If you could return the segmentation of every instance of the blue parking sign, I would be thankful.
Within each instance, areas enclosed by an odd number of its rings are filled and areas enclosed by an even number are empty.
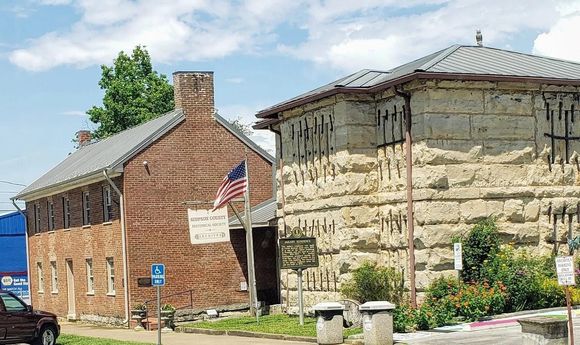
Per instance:
[[[163,264],[152,264],[151,269],[151,278],[152,286],[164,286],[165,284],[165,265]]]

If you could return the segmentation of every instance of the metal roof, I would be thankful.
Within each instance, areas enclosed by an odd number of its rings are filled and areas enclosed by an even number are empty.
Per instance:
[[[329,95],[332,91],[349,90],[366,90],[380,86],[414,74],[418,72],[424,72],[443,75],[448,74],[515,77],[576,81],[580,84],[580,63],[558,59],[481,46],[467,46],[455,45],[386,71],[369,70],[365,69],[303,94],[258,112],[257,117],[265,118],[279,111],[301,105],[301,100],[310,102]],[[260,122],[255,127],[264,129]]]
[[[257,205],[252,208],[251,213],[253,227],[264,227],[271,226],[270,222],[276,218],[277,204],[276,199],[272,198]],[[238,219],[235,215],[229,218],[229,224],[230,228],[237,229],[243,228]],[[242,220],[245,220],[245,216],[241,215]]]
[[[57,185],[61,185],[102,173],[103,170],[116,169],[125,162],[185,119],[182,109],[176,109],[161,116],[97,142],[88,144],[78,149],[56,166],[21,191],[13,199],[21,199],[32,194]]]

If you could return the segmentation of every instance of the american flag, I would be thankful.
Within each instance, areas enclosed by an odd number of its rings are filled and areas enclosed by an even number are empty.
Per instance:
[[[247,188],[247,182],[245,165],[245,161],[243,161],[230,171],[224,178],[221,185],[218,190],[216,196],[214,203],[214,210],[221,207],[227,203],[232,199],[245,193]]]

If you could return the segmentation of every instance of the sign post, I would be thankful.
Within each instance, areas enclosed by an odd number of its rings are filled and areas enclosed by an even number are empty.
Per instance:
[[[311,267],[318,267],[318,252],[316,242],[316,238],[312,237],[301,237],[301,231],[298,227],[293,230],[293,235],[287,238],[279,239],[279,247],[280,269],[291,269],[297,271],[298,289],[298,300],[300,325],[304,325],[303,291],[302,280],[302,274],[304,269]]]
[[[569,338],[570,340],[570,344],[574,345],[574,339],[573,322],[571,312],[571,308],[569,286],[571,285],[575,285],[574,269],[574,265],[573,256],[561,256],[556,258],[556,265],[558,280],[559,285],[563,285],[565,290],[567,308],[568,318],[568,326],[570,334]]]
[[[152,264],[151,269],[151,284],[156,287],[157,299],[157,315],[158,321],[157,328],[158,336],[157,345],[161,345],[161,286],[165,286],[165,264]]]

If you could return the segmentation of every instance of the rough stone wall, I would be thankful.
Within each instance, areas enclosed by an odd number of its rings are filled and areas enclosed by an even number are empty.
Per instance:
[[[493,82],[424,81],[405,86],[411,93],[413,148],[413,172],[416,270],[417,286],[420,292],[433,278],[442,274],[454,274],[451,239],[468,231],[478,220],[491,216],[496,217],[503,239],[539,252],[564,251],[566,247],[552,240],[563,241],[568,233],[578,232],[578,157],[580,142],[570,139],[566,149],[564,132],[570,137],[580,136],[574,125],[578,119],[578,90],[537,84]],[[287,227],[301,226],[307,234],[318,237],[321,266],[304,272],[307,305],[326,299],[340,299],[340,283],[349,277],[349,272],[367,259],[402,269],[408,281],[406,198],[406,177],[404,100],[389,90],[380,94],[361,96],[339,95],[284,112],[278,153],[284,161],[283,174],[278,173],[278,182],[284,184],[284,213]],[[292,307],[296,301],[296,278],[294,272],[282,272],[282,295]],[[333,131],[322,132],[319,124],[333,123]],[[280,220],[280,238],[285,236],[284,220]],[[335,144],[326,151],[325,142]],[[553,145],[549,135],[556,135]]]

